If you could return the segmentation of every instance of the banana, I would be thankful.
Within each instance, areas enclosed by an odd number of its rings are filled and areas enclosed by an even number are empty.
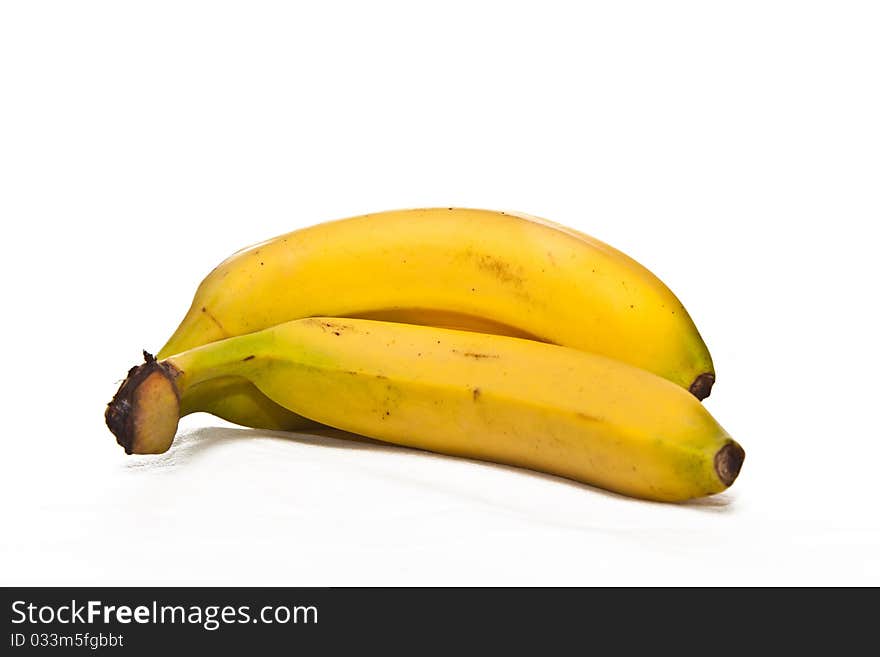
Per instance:
[[[527,215],[457,207],[393,211],[329,222],[283,235],[237,252],[213,270],[199,286],[189,312],[158,355],[160,359],[214,341],[260,330],[289,320],[320,315],[375,319],[470,330],[537,340],[601,354],[646,369],[689,390],[700,400],[708,396],[715,378],[711,356],[688,313],[670,290],[654,275],[628,256],[588,235]],[[237,423],[261,428],[300,429],[305,421],[268,400],[246,381],[210,381],[183,394],[183,413],[205,410]]]
[[[240,377],[230,376],[215,379],[187,390],[186,394],[181,397],[180,417],[196,412],[206,412],[251,428],[281,431],[299,431],[320,429],[321,425],[291,412],[260,393],[249,381]]]
[[[669,381],[644,370],[599,355],[520,338],[353,318],[306,318],[198,347],[159,361],[146,354],[146,363],[133,369],[106,410],[107,423],[127,453],[158,453],[167,450],[173,441],[180,410],[179,400],[207,381],[235,377],[245,379],[280,406],[322,424],[388,442],[448,454],[503,463],[559,475],[630,496],[661,501],[677,501],[718,493],[734,483],[745,454],[695,397]]]

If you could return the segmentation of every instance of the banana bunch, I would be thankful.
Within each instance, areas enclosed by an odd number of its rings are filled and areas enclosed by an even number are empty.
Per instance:
[[[284,235],[237,252],[214,269],[200,285],[187,315],[155,359],[145,352],[145,362],[133,368],[105,412],[107,424],[128,453],[161,453],[171,446],[180,417],[200,410],[252,428],[298,430],[327,425],[391,443],[532,468],[648,500],[679,501],[720,492],[734,483],[745,454],[699,402],[708,395],[716,377],[708,350],[685,308],[658,278],[625,254],[585,234],[528,215],[458,208],[436,208],[386,212],[325,223]]]

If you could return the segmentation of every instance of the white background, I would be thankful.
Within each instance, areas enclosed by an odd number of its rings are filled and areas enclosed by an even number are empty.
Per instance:
[[[473,584],[880,584],[877,387],[877,223],[880,216],[880,18],[875,2],[487,2],[446,0],[432,3],[4,2],[0,11],[0,216],[2,220],[2,451],[0,455],[0,584],[252,584],[256,585]],[[160,457],[126,457],[103,424],[103,408],[141,348],[159,349],[180,320],[200,279],[226,255],[247,244],[315,222],[385,209],[436,205],[516,209],[577,227],[630,253],[665,280],[690,310],[714,355],[720,380],[706,406],[748,451],[741,477],[726,495],[685,506],[637,502],[553,477],[391,447],[357,445],[337,436],[288,435],[242,430],[205,415],[186,418],[173,451]]]

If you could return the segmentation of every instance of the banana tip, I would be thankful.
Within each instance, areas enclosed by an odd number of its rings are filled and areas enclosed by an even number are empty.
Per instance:
[[[736,479],[740,471],[745,458],[745,451],[739,444],[732,440],[726,444],[716,453],[714,461],[715,469],[718,476],[722,483],[727,487],[731,486]]]
[[[688,389],[697,399],[702,400],[708,397],[715,382],[715,374],[708,371],[697,376]]]
[[[105,414],[106,424],[116,438],[118,444],[124,448],[127,454],[141,454],[162,453],[170,447],[176,433],[179,415],[179,394],[175,381],[180,372],[172,364],[158,360],[144,350],[144,363],[130,369],[126,378],[107,407]]]

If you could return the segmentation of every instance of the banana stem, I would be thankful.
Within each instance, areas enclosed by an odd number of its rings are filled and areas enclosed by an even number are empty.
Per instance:
[[[167,451],[176,433],[179,418],[180,402],[180,391],[177,382],[182,373],[176,366],[166,361],[157,361],[155,357],[144,350],[144,363],[130,369],[127,376],[105,411],[105,418],[107,425],[127,454],[153,454]]]
[[[191,388],[202,382],[224,374],[231,363],[246,362],[255,358],[252,341],[242,336],[227,342],[223,349],[211,348],[211,345],[190,350],[163,360],[158,360],[148,352],[143,352],[145,362],[130,369],[126,378],[105,411],[105,421],[119,443],[128,454],[155,454],[167,451],[174,439],[181,414],[181,397]]]

